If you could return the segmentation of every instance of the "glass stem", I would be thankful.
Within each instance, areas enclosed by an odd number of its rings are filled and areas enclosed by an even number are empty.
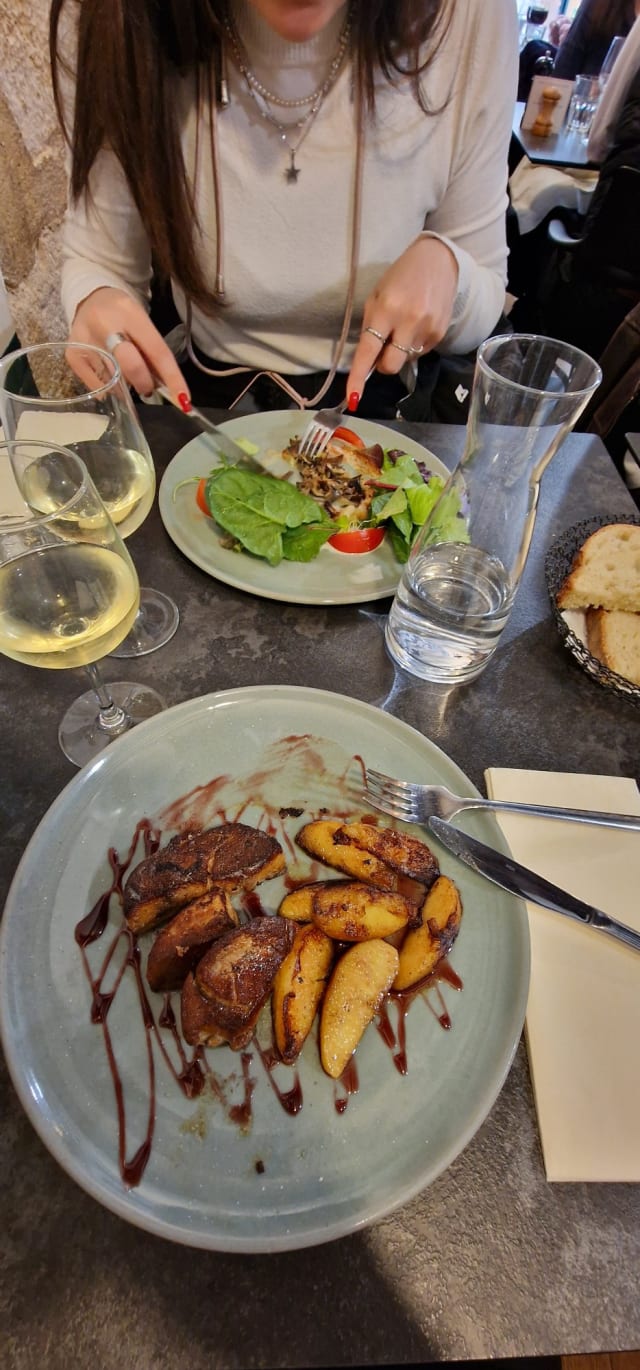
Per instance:
[[[118,736],[129,728],[131,724],[131,720],[125,711],[115,703],[106,685],[96,664],[92,663],[85,667],[98,702],[99,706],[97,721],[99,728],[112,737]]]

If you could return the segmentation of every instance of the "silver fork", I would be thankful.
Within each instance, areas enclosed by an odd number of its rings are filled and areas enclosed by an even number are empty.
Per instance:
[[[348,396],[342,403],[334,407],[318,411],[315,416],[306,427],[299,445],[299,453],[310,458],[314,458],[320,455],[325,449],[332,435],[340,424],[348,405]],[[365,385],[372,373],[373,367],[368,373],[365,379]]]
[[[303,434],[299,447],[299,453],[310,458],[316,458],[324,451],[331,437],[340,424],[348,405],[348,399],[346,397],[344,402],[337,406],[319,411],[308,425]]]
[[[397,819],[409,822],[424,823],[429,817],[436,816],[447,819],[466,809],[478,809],[513,812],[640,831],[640,815],[619,814],[579,809],[575,809],[457,796],[442,786],[421,784],[395,779],[368,767],[365,771],[365,796],[371,806]]]

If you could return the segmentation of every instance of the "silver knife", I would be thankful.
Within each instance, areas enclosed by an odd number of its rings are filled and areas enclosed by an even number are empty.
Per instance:
[[[258,457],[249,454],[197,408],[192,405],[188,413],[183,410],[166,387],[159,385],[156,391],[161,395],[188,419],[192,419],[208,434],[215,440],[216,448],[231,464],[244,466],[249,469],[265,474],[273,474],[268,468]]]
[[[612,918],[602,911],[583,902],[507,856],[461,831],[451,824],[437,817],[432,817],[428,819],[428,827],[443,845],[472,869],[508,891],[556,912],[564,914],[582,923],[606,933],[640,952],[640,933]]]

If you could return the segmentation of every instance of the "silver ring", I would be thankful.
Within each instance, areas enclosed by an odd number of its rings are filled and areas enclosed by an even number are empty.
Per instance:
[[[389,345],[409,356],[417,356],[421,354],[424,349],[423,345],[416,346],[404,346],[390,339]]]
[[[129,341],[127,337],[120,332],[110,332],[105,339],[105,347],[107,351],[113,354],[118,346],[123,343]]]
[[[374,328],[368,326],[364,328],[363,332],[367,332],[377,338],[382,343],[386,344],[387,340],[386,336]]]

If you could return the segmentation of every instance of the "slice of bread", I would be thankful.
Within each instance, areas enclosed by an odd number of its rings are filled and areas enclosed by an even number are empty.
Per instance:
[[[640,614],[623,611],[610,611],[599,609],[589,609],[586,614],[587,634],[587,644],[591,653],[610,669],[636,685],[640,685]]]
[[[587,539],[575,558],[570,572],[557,594],[557,604],[560,609],[585,609],[590,607],[629,612],[640,612],[640,525],[628,524],[610,524],[601,528]]]

